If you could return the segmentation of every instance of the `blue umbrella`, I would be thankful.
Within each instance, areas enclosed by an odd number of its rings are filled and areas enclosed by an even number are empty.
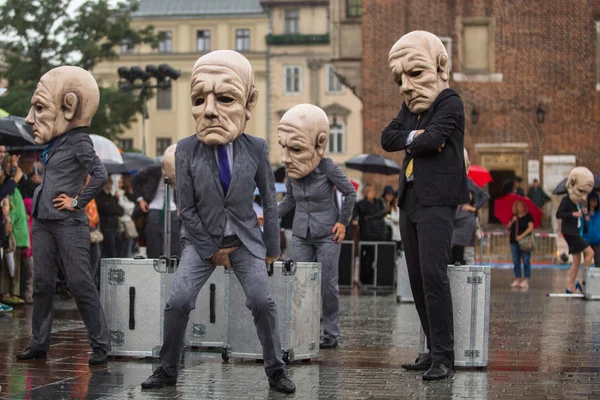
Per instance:
[[[276,194],[277,193],[285,193],[286,191],[286,184],[282,183],[275,183]],[[259,191],[257,187],[254,192],[254,196],[259,195]]]

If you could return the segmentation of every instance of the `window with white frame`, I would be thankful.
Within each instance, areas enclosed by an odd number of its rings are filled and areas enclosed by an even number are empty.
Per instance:
[[[301,91],[301,86],[302,82],[301,77],[301,66],[286,66],[284,69],[284,90],[286,94],[299,94]]]
[[[197,51],[200,52],[210,52],[211,50],[211,31],[209,30],[198,30],[197,33]]]
[[[158,45],[158,51],[161,53],[168,53],[172,52],[172,32],[170,31],[160,31],[158,33],[161,38]]]
[[[236,32],[236,50],[239,52],[250,51],[250,30],[248,29],[237,29]]]
[[[157,110],[172,110],[172,87],[167,88],[157,88],[157,94],[156,98],[157,102]]]
[[[156,156],[158,157],[163,156],[167,148],[172,145],[172,139],[170,138],[160,137],[156,139]]]
[[[341,154],[345,152],[344,145],[345,147],[345,124],[342,122],[338,122],[334,117],[334,123],[330,125],[329,142],[329,153],[334,154]]]
[[[339,79],[335,73],[335,69],[332,65],[328,65],[325,70],[326,74],[326,81],[327,93],[344,93],[344,86]]]
[[[294,10],[289,9],[285,11],[285,34],[299,34],[299,10]]]

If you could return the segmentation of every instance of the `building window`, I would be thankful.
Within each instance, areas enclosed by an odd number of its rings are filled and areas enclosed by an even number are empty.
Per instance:
[[[342,122],[337,122],[334,116],[334,123],[330,126],[329,141],[329,153],[334,154],[339,154],[344,153],[345,131],[345,124]]]
[[[285,10],[285,34],[299,34],[299,10]]]
[[[170,138],[157,138],[156,141],[156,156],[159,157],[164,155],[164,153],[168,147],[172,144],[172,139]]]
[[[126,39],[125,41],[124,39],[121,45],[121,51],[120,49],[121,54],[132,54],[133,52],[133,46],[130,39]]]
[[[284,70],[284,77],[285,83],[284,88],[286,94],[299,94],[301,91],[301,67],[297,66],[286,66]]]
[[[119,139],[119,146],[121,150],[126,151],[132,151],[133,149],[133,139],[128,138],[126,139]]]
[[[207,30],[198,30],[197,33],[197,51],[200,52],[210,52],[211,50],[211,31]]]
[[[494,43],[494,31],[491,19],[476,19],[467,19],[462,21],[462,42],[463,40],[461,63],[462,72],[480,74],[490,74],[494,72],[494,53],[493,49]]]
[[[346,0],[347,13],[347,17],[352,18],[361,17],[362,12],[362,8],[361,6],[362,0]]]
[[[335,73],[335,69],[331,64],[325,69],[326,75],[326,81],[327,93],[344,93],[344,87]]]
[[[159,41],[158,47],[158,51],[161,53],[168,53],[172,52],[172,32],[170,31],[162,31],[158,32],[159,36],[159,37],[163,38]]]
[[[236,32],[236,50],[240,52],[249,51],[250,51],[250,30],[248,29],[237,29]]]
[[[449,71],[452,71],[452,38],[448,37],[439,37],[439,38],[442,42],[448,54],[448,59]]]
[[[157,91],[157,109],[160,110],[170,110],[172,107],[172,87],[167,87],[169,88],[158,88]]]

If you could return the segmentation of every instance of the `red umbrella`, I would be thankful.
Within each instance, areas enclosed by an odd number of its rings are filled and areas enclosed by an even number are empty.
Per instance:
[[[495,200],[494,209],[494,215],[505,225],[509,224],[513,216],[513,204],[518,200],[522,201],[527,205],[528,211],[532,216],[534,221],[534,227],[538,227],[541,225],[542,211],[527,197],[514,194],[509,194]]]
[[[356,181],[352,179],[350,179],[351,184],[354,186],[356,192],[357,190],[357,193],[360,186],[360,184]]]
[[[475,165],[471,165],[468,170],[467,176],[477,185],[480,187],[482,187],[488,183],[492,182],[493,180],[488,170],[480,166]]]

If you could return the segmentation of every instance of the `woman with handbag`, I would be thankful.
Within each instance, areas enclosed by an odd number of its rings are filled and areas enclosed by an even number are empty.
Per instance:
[[[529,285],[528,281],[531,276],[531,251],[533,251],[535,244],[532,233],[534,229],[534,221],[532,216],[529,212],[525,202],[518,200],[513,204],[513,217],[511,221],[507,226],[510,231],[510,245],[514,268],[515,280],[509,285],[513,288],[518,288],[528,289]],[[522,261],[524,273],[524,278],[522,278],[521,261]]]

